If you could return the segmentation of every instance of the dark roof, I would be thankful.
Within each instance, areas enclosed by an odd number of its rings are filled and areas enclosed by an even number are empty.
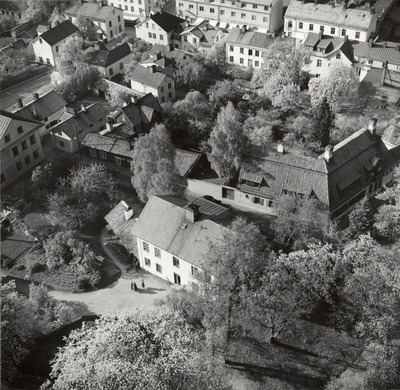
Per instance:
[[[88,128],[92,124],[104,118],[108,115],[108,111],[99,103],[94,103],[87,107],[85,111],[83,110],[79,111],[77,116],[72,116],[60,123],[53,127],[50,131],[55,134],[59,132],[63,132],[68,136],[72,138],[76,137],[76,134]]]
[[[184,22],[185,20],[173,15],[166,12],[160,12],[162,13],[157,13],[150,16],[150,19],[154,21],[158,26],[164,30],[164,31],[169,32],[175,29],[180,26],[180,24]]]
[[[176,149],[175,155],[174,159],[175,165],[178,171],[182,177],[187,177],[187,176],[190,172],[194,166],[199,160],[201,157],[201,153],[193,152],[180,149]]]
[[[136,239],[132,233],[132,230],[136,222],[136,220],[133,215],[133,211],[131,207],[124,201],[120,201],[104,218],[113,231],[119,238],[124,246],[132,253],[136,247]]]
[[[248,31],[244,32],[238,28],[233,28],[227,38],[226,44],[234,44],[241,45],[253,48],[266,49],[273,43],[276,42],[277,38],[272,38],[268,35],[263,33]]]
[[[64,39],[68,37],[79,30],[77,27],[68,20],[66,20],[58,25],[43,33],[38,37],[34,39],[40,38],[47,42],[48,44],[52,46]]]
[[[88,48],[85,52],[85,62],[86,62],[103,67],[106,67],[124,58],[132,52],[128,43],[124,43],[113,48],[114,49],[109,50],[100,42],[98,47],[92,47]]]
[[[41,96],[36,100],[31,97],[27,97],[22,100],[23,107],[19,109],[16,103],[7,110],[14,111],[19,115],[27,119],[41,121],[48,117],[67,105],[67,104],[61,97],[58,93],[52,90],[47,93]]]
[[[387,61],[393,64],[400,64],[400,44],[395,43],[391,42],[377,42],[372,44],[372,45],[368,42],[359,42],[354,45],[354,55],[358,57],[363,58],[375,60],[384,62]]]
[[[102,151],[120,156],[127,157],[131,159],[133,158],[133,150],[130,142],[128,141],[99,134],[93,133],[89,133],[85,138],[82,143],[82,145],[93,149]]]
[[[204,218],[200,209],[200,217],[193,223],[189,222],[186,215],[185,201],[175,197],[153,195],[149,200],[139,217],[137,222],[132,231],[135,236],[140,238],[173,255],[198,267],[202,267],[204,261],[209,254],[211,246],[223,239],[224,233],[227,229],[221,225],[213,221]]]
[[[133,80],[154,88],[158,88],[164,81],[167,77],[166,75],[160,72],[154,72],[154,73],[149,69],[145,67],[138,65],[132,73],[131,78],[131,80]]]
[[[15,113],[12,113],[4,110],[0,110],[0,139],[3,137],[8,127],[12,120],[17,120],[19,121],[31,123],[39,126],[41,123],[36,121],[27,119]]]
[[[83,16],[83,17],[100,21],[107,21],[113,14],[115,10],[122,12],[122,10],[116,7],[105,5],[100,4],[95,2],[96,3],[91,3],[77,4],[70,8],[65,11],[64,13],[69,16]]]
[[[10,44],[6,46],[1,48],[0,51],[1,52],[6,55],[11,56],[14,52],[16,50],[25,50],[27,46],[24,41],[23,39],[18,39],[14,42],[11,42]]]

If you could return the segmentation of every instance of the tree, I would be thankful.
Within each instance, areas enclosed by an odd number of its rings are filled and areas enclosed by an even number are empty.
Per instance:
[[[128,388],[153,389],[195,389],[199,388],[210,389],[223,389],[212,362],[202,354],[202,342],[198,333],[192,330],[181,316],[165,307],[158,307],[124,312],[117,315],[103,316],[93,327],[76,330],[69,335],[66,345],[59,350],[53,362],[51,376],[53,380],[52,389],[59,390],[75,388],[96,389],[124,389]]]
[[[311,139],[319,145],[323,147],[327,146],[330,142],[330,132],[333,126],[334,116],[331,109],[326,97],[324,97],[319,105],[315,107],[313,111],[312,130],[312,134]]]
[[[349,215],[349,226],[346,232],[347,236],[351,239],[356,238],[363,234],[366,234],[370,232],[372,227],[372,215],[370,205],[368,199],[363,199],[362,201],[356,204],[356,205]]]
[[[207,51],[205,55],[205,65],[210,68],[215,68],[217,75],[220,71],[221,67],[225,65],[226,61],[226,55],[225,42],[223,41],[218,41],[220,42],[216,42],[211,46],[210,50]]]
[[[66,20],[66,16],[63,14],[58,6],[56,6],[53,11],[49,18],[49,23],[53,25],[58,22],[61,23]]]
[[[343,114],[335,114],[334,128],[333,129],[331,139],[334,144],[338,143],[346,138],[350,136],[356,131],[363,127],[367,128],[368,122],[368,118],[365,116],[351,116]]]
[[[77,26],[79,29],[84,39],[88,39],[90,41],[94,41],[98,39],[97,29],[95,24],[94,23],[83,16],[78,14],[77,21]]]
[[[61,44],[56,62],[58,71],[64,75],[68,75],[69,76],[74,74],[79,66],[79,65],[84,59],[83,43],[82,38],[77,36],[68,38],[65,43]]]
[[[153,45],[152,44],[145,41],[140,38],[129,37],[127,41],[130,44],[133,55],[133,61],[135,62],[139,62],[143,60],[142,56],[150,51]]]
[[[334,113],[340,108],[342,102],[347,102],[357,94],[359,82],[358,77],[355,73],[352,67],[338,61],[331,65],[328,73],[323,77],[311,79],[309,83],[309,92],[311,99],[311,103],[313,107],[319,106],[323,101],[325,99]]]
[[[140,200],[145,202],[154,194],[179,196],[183,194],[186,186],[185,179],[182,178],[176,168],[174,162],[175,147],[171,142],[170,137],[164,125],[158,124],[153,127],[149,134],[141,135],[135,143],[133,151],[132,172],[133,174],[132,183],[138,194]]]
[[[130,81],[133,73],[139,64],[139,63],[136,59],[132,59],[125,67],[124,65],[124,80],[126,84],[130,84]]]
[[[233,81],[227,80],[223,80],[217,82],[206,91],[209,97],[209,101],[213,104],[216,110],[218,110],[225,106],[230,102],[236,104],[242,99],[243,93],[239,88]]]
[[[216,124],[210,136],[209,143],[212,149],[208,156],[211,166],[220,177],[226,177],[233,178],[240,167],[242,156],[246,148],[247,141],[242,128],[238,111],[234,108],[232,103],[230,101],[225,107],[221,108],[217,118]]]
[[[197,62],[192,59],[191,61],[177,71],[175,76],[176,78],[177,84],[180,88],[184,87],[188,90],[199,85],[206,75],[207,71],[205,66],[199,62]]]
[[[338,377],[331,378],[329,382],[325,388],[325,390],[368,390],[367,384],[366,382],[365,373],[354,372],[349,370],[346,370]]]
[[[0,19],[0,33],[7,31],[11,29],[17,24],[16,20],[12,17],[8,15],[2,15]]]

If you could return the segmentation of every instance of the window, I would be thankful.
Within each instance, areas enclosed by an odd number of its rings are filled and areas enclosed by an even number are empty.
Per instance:
[[[154,253],[157,258],[161,258],[161,251],[160,249],[155,247],[154,249]]]
[[[149,26],[149,23],[147,21],[146,23],[146,27],[148,30]]]
[[[197,38],[193,38],[193,42],[194,44],[197,43]]]
[[[119,26],[119,33],[123,32],[122,31],[122,28],[120,24]]]
[[[229,56],[229,62],[234,62],[234,57],[233,56]]]
[[[33,153],[34,160],[35,159],[39,157],[39,153],[38,150],[35,150]]]
[[[288,28],[292,28],[293,26],[293,22],[292,21],[288,21]]]
[[[109,72],[110,76],[113,75],[113,69],[111,68],[110,67]]]
[[[12,149],[14,157],[15,157],[19,154],[18,147],[16,146],[15,145]]]
[[[113,26],[112,25],[112,21],[109,21],[109,27]]]
[[[26,150],[28,148],[26,140],[25,140],[21,142],[22,150]]]
[[[153,33],[152,36],[155,40],[156,38],[156,33]]]
[[[179,275],[175,273],[174,274],[174,283],[178,285],[181,285],[181,280],[180,275]]]
[[[253,55],[253,50],[252,49],[248,49],[248,55]]]
[[[30,137],[30,141],[31,145],[35,144],[36,142],[36,140],[35,135],[31,135]]]
[[[184,42],[187,42],[187,36],[184,36]]]
[[[121,166],[121,160],[122,162],[121,158],[117,157],[115,157],[115,163],[120,166]]]
[[[150,267],[151,267],[151,263],[150,259],[146,258],[144,259],[145,261],[145,266]]]
[[[22,163],[20,162],[19,161],[16,165],[16,167],[18,171],[22,169]]]
[[[341,34],[342,36],[346,36],[346,30],[344,29],[342,29],[342,33]]]
[[[168,96],[171,100],[172,98],[172,93],[170,92],[169,91]]]
[[[242,58],[240,58],[239,61],[240,64],[244,64],[244,59]]]
[[[320,26],[320,32],[322,32],[323,34],[324,30],[324,26]]]
[[[161,265],[156,263],[156,271],[162,274],[162,266]]]
[[[168,89],[171,89],[172,85],[171,83],[168,83]]]
[[[254,197],[253,199],[253,203],[256,204],[264,205],[264,199],[258,197]]]
[[[162,86],[161,89],[161,93],[164,93],[164,86]]]
[[[194,5],[193,4],[189,4],[189,9],[193,9],[194,7]]]
[[[314,24],[310,24],[309,26],[309,30],[312,31],[313,31],[314,26],[312,25]]]
[[[64,147],[65,146],[64,142],[60,141],[59,143],[61,147]]]
[[[303,29],[303,22],[299,22],[299,26],[298,24],[299,29]]]
[[[152,38],[152,33],[150,31],[148,34],[149,39],[150,38]]]
[[[257,5],[255,4],[253,4],[253,9],[257,9]]]
[[[128,6],[126,4],[124,7],[125,12],[126,11],[128,10]]]
[[[25,157],[25,164],[28,165],[30,164],[31,160],[30,156],[29,155]]]
[[[200,6],[199,9],[199,11],[204,11],[204,7],[202,6]]]
[[[252,19],[254,22],[257,18],[256,15],[252,15]]]
[[[59,46],[56,46],[56,53],[60,52],[59,51]]]
[[[341,59],[341,54],[339,53],[336,54],[336,59]]]
[[[373,60],[369,59],[371,60],[368,60],[368,64],[372,65],[373,64]]]
[[[241,19],[245,19],[246,15],[245,13],[241,13]]]
[[[255,52],[255,56],[258,57],[260,56],[260,54],[259,50],[256,50]]]
[[[113,35],[113,31],[110,31],[110,36],[112,39]]]
[[[1,173],[1,182],[2,184],[5,180],[5,176],[4,173]]]
[[[97,153],[95,149],[90,148],[89,150],[90,156],[96,157]]]
[[[236,16],[236,12],[231,12],[231,17],[235,17]]]
[[[319,59],[317,61],[317,67],[321,67],[322,65],[322,61],[323,60]]]
[[[47,58],[46,61],[46,62],[49,66],[51,63],[49,58]]]
[[[199,269],[196,267],[192,265],[191,268],[191,274],[196,277],[200,276],[199,275]]]
[[[178,268],[180,267],[179,260],[179,259],[173,256],[173,266]]]
[[[230,52],[233,52],[234,51],[234,47],[232,46],[230,46],[229,49]]]
[[[43,57],[40,56],[39,59],[40,62],[43,63]]]
[[[335,28],[332,27],[331,30],[331,34],[334,35],[335,33]]]
[[[100,151],[100,157],[103,159],[107,159],[107,155],[106,152],[102,151]]]
[[[163,36],[164,35],[160,34],[160,40],[163,40]]]
[[[259,67],[259,61],[255,61],[255,67]]]
[[[360,38],[360,32],[356,32],[355,34],[355,38],[358,39]]]
[[[267,17],[263,17],[263,23],[267,23],[268,22],[268,18]]]
[[[131,6],[131,12],[134,12],[134,8],[135,7]]]
[[[223,187],[222,190],[222,198],[231,199],[229,200],[234,200],[234,190],[232,189],[227,188]]]
[[[225,14],[225,10],[220,10],[220,14],[223,15]]]
[[[122,21],[121,20],[121,17],[119,15],[118,17],[118,22]]]
[[[214,8],[210,8],[210,13],[215,13],[215,9]]]
[[[5,141],[6,143],[10,142],[11,138],[9,134],[6,134],[5,137]]]
[[[42,39],[40,37],[39,42],[41,45],[42,43]]]
[[[244,48],[240,48],[240,54],[244,54]]]

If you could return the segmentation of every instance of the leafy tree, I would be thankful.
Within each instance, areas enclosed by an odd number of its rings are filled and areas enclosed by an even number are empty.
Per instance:
[[[177,84],[180,88],[184,87],[188,90],[199,85],[206,75],[207,71],[205,66],[199,62],[197,62],[192,59],[189,63],[177,71],[175,76],[176,78]]]
[[[76,71],[81,63],[84,59],[83,41],[81,37],[69,37],[60,47],[56,63],[57,65],[57,70],[64,75],[73,75]]]
[[[312,135],[311,139],[323,147],[327,146],[330,142],[330,132],[333,126],[334,116],[326,98],[323,98],[322,102],[318,106],[314,108],[313,113],[313,126]]]
[[[351,66],[348,66],[338,61],[331,65],[328,73],[323,77],[311,79],[309,83],[309,92],[311,99],[311,103],[313,107],[319,106],[325,98],[333,112],[337,111],[340,107],[342,102],[348,102],[351,98],[356,96],[359,84],[358,77]]]
[[[371,231],[373,219],[372,221],[372,215],[370,205],[368,200],[364,198],[364,200],[358,203],[357,204],[349,215],[349,226],[346,233],[350,239],[356,238],[363,234],[366,234]]]
[[[346,138],[350,136],[356,131],[364,127],[367,127],[368,123],[368,118],[365,116],[357,116],[359,117],[344,115],[346,114],[335,114],[334,128],[333,129],[331,139],[332,137],[332,143],[334,144],[338,143]]]
[[[0,33],[7,31],[11,29],[17,24],[16,20],[12,17],[8,15],[2,15],[0,18]]]
[[[49,18],[49,23],[53,25],[58,22],[61,23],[66,20],[66,17],[60,8],[61,7],[56,6],[53,11]]]
[[[152,194],[173,195],[182,195],[186,186],[185,180],[179,174],[174,163],[175,146],[171,142],[170,137],[164,125],[158,124],[153,127],[149,134],[141,135],[135,143],[133,154],[132,171],[133,175],[132,179],[132,183],[138,194],[140,200],[146,202]]]
[[[220,72],[220,68],[225,65],[226,61],[226,55],[225,42],[221,41],[219,42],[215,42],[210,49],[206,52],[205,57],[205,64],[207,67],[215,69],[217,74]]]
[[[90,41],[94,41],[98,39],[97,28],[95,27],[97,27],[94,23],[83,16],[78,14],[77,22],[77,26],[79,29],[84,39],[88,39]]]
[[[128,388],[153,389],[199,389],[221,389],[222,387],[213,363],[201,353],[202,343],[199,334],[192,330],[181,316],[165,307],[160,307],[123,312],[117,316],[103,316],[93,327],[76,330],[69,335],[66,346],[60,349],[54,360],[51,375],[53,382],[52,389],[57,390],[74,388],[97,389],[124,389]]]
[[[219,177],[226,177],[233,178],[240,166],[242,157],[245,150],[247,141],[242,128],[238,111],[234,108],[232,103],[230,101],[225,107],[221,108],[217,118],[216,124],[210,136],[209,143],[212,149],[208,156],[212,168],[215,170]]]
[[[124,80],[126,84],[129,84],[133,73],[139,64],[139,63],[136,59],[132,59],[125,67],[124,65]]]
[[[235,104],[239,102],[243,96],[243,92],[239,88],[233,81],[227,80],[222,80],[224,81],[219,81],[209,88],[207,92],[209,96],[209,100],[214,106],[218,110],[225,106],[230,102]]]
[[[152,44],[145,41],[140,38],[129,37],[127,41],[130,45],[133,55],[133,61],[135,62],[139,62],[143,60],[142,56],[150,51],[153,45]]]

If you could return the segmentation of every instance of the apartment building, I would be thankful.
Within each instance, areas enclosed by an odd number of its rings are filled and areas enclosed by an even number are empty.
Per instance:
[[[161,6],[166,2],[163,0],[108,0],[107,2],[109,6],[116,7],[122,9],[124,14],[124,19],[127,20],[133,21],[137,19],[144,19],[149,17],[151,10],[156,7]]]

